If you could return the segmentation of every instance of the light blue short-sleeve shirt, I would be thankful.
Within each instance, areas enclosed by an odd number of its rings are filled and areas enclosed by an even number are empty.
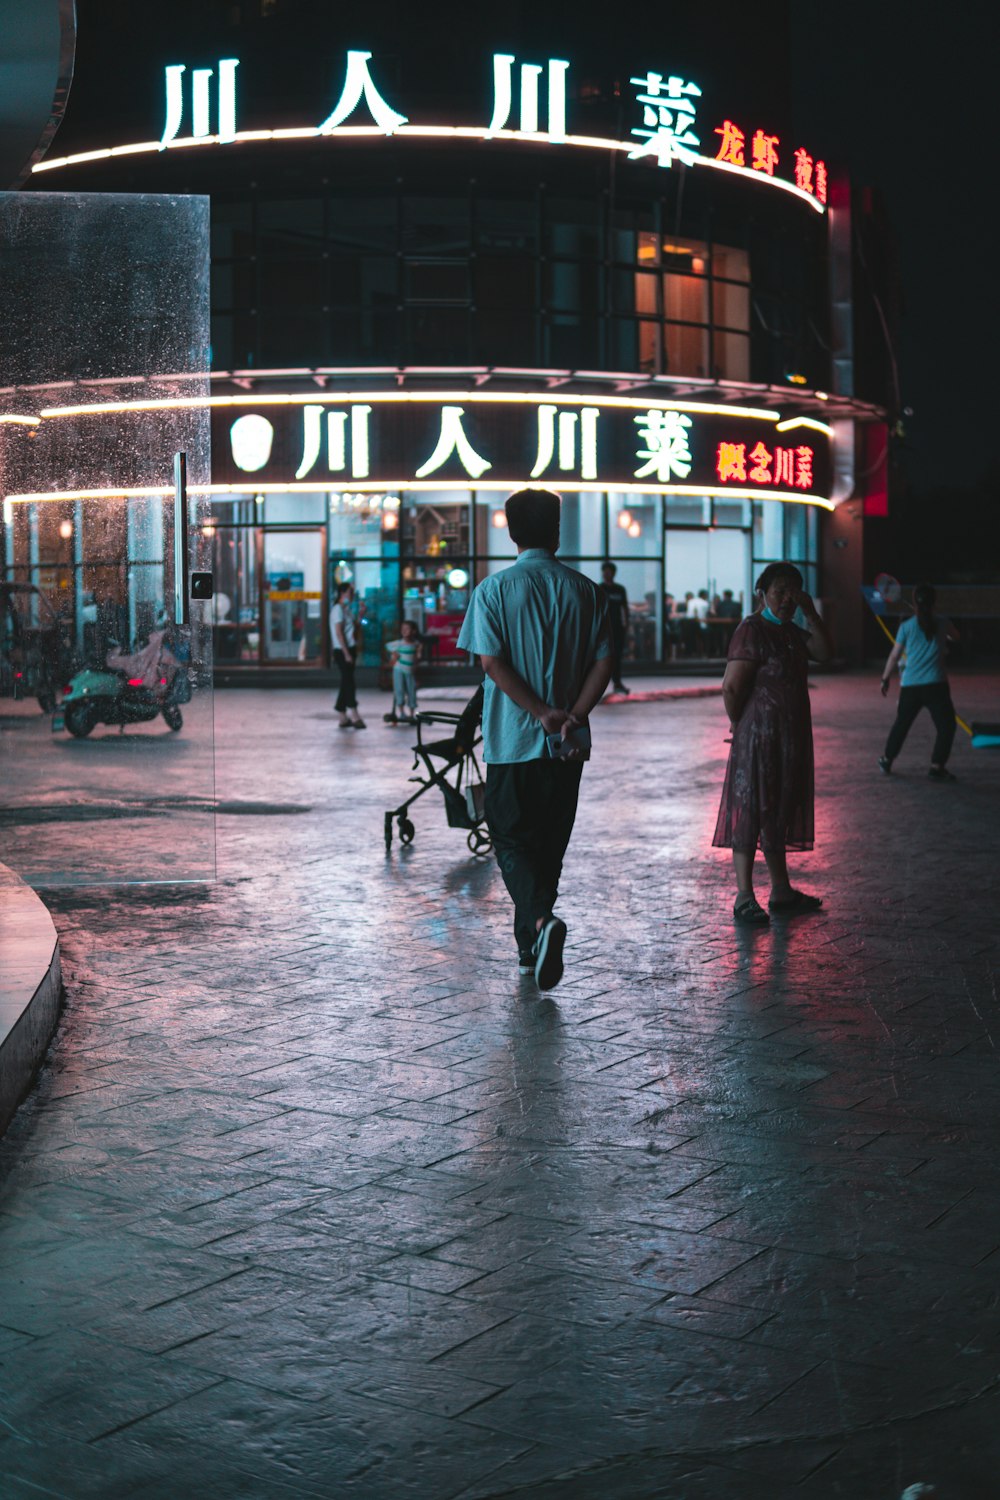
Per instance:
[[[914,616],[903,621],[897,632],[897,642],[905,648],[905,658],[901,671],[901,685],[905,687],[922,686],[946,681],[946,653],[947,629],[945,621],[937,620],[931,641],[926,638]]]
[[[500,656],[549,706],[570,710],[593,663],[610,655],[606,604],[596,584],[543,549],[525,549],[514,565],[484,579],[472,594],[457,646],[476,655]],[[537,720],[517,705],[488,678],[485,684],[483,715],[484,760],[488,763],[505,764],[544,758],[546,734]]]

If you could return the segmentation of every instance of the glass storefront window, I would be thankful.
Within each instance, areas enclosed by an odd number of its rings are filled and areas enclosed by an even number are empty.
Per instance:
[[[326,493],[318,491],[314,493],[278,494],[268,494],[263,497],[264,505],[258,508],[258,519],[269,525],[323,524],[326,518]]]
[[[218,524],[215,531],[212,564],[215,586],[213,602],[213,629],[216,659],[223,664],[238,662],[257,664],[260,658],[260,634],[257,556],[257,529],[249,524]],[[251,498],[246,502],[234,503],[231,507],[213,506],[217,519],[240,508],[256,509]]]
[[[775,560],[781,560],[784,556],[784,504],[779,501],[764,500],[754,503],[753,552],[755,561],[766,563]]]
[[[389,553],[379,560],[361,560],[352,565],[352,576],[355,585],[361,644],[360,662],[363,666],[377,668],[385,664],[385,644],[397,637],[401,620],[399,600],[400,567],[398,557]],[[413,618],[422,632],[423,628],[422,614],[411,612],[408,597],[404,596],[402,618]]]
[[[664,326],[664,337],[666,357],[666,368],[668,372],[700,376],[707,376],[709,372],[709,328],[668,322]]]
[[[723,379],[745,381],[750,378],[750,340],[748,335],[734,332],[714,330],[713,335],[713,354],[716,376]]]
[[[635,311],[637,315],[642,316],[654,317],[658,315],[657,294],[657,284],[655,276],[641,272],[637,272],[634,278],[635,294]]]
[[[603,557],[605,549],[603,496],[598,493],[563,493],[562,502],[560,536],[560,555],[565,558],[582,557]]]
[[[403,550],[410,555],[436,558],[467,557],[469,551],[470,495],[468,491],[430,491],[407,495],[400,512]]]
[[[713,288],[713,321],[717,327],[723,327],[745,332],[749,330],[750,297],[749,286],[717,281]]]
[[[631,260],[633,257],[631,251],[637,240],[635,257],[642,265],[653,266],[658,263],[659,251],[659,236],[651,231],[640,231],[637,236],[617,230],[616,241],[619,251],[619,259]]]
[[[509,535],[504,508],[504,496],[497,494],[489,494],[476,501],[476,529],[477,551],[480,557],[479,578],[497,572],[510,565],[517,556],[516,548]]]
[[[785,556],[790,560],[797,562],[808,560],[807,526],[807,508],[803,505],[792,504],[784,506],[786,527],[786,547]]]
[[[630,662],[652,663],[660,659],[663,624],[663,578],[662,559],[659,552],[642,560],[615,559],[617,571],[615,581],[627,590],[630,619],[623,660],[626,664]],[[600,568],[594,565],[585,565],[581,569],[596,580],[600,581]]]
[[[706,323],[708,319],[708,282],[702,277],[670,273],[662,276],[664,317],[668,320],[689,323]]]
[[[706,212],[686,210],[681,220],[663,200],[645,212],[602,203],[592,195],[556,196],[542,183],[522,180],[520,197],[494,197],[501,184],[438,184],[435,197],[427,197],[427,183],[405,174],[394,197],[369,194],[356,182],[338,182],[309,196],[275,199],[253,192],[247,202],[218,202],[213,210],[213,336],[216,365],[225,368],[295,364],[302,346],[316,350],[314,363],[441,363],[444,357],[460,362],[521,365],[555,359],[597,368],[611,367],[744,379],[751,375],[751,251],[745,246],[711,243]],[[755,233],[752,292],[766,327],[784,331],[776,346],[758,340],[753,361],[806,368],[820,355],[818,292],[795,271],[801,255],[785,253],[773,236],[719,224],[719,232],[732,239]],[[630,340],[612,319],[661,319],[673,328],[666,341],[633,331]],[[546,323],[553,312],[582,319],[578,325]],[[663,216],[695,235],[656,229]]]
[[[751,501],[747,500],[736,500],[716,498],[713,503],[712,512],[712,525],[726,527],[734,526],[749,529],[752,523]]]
[[[501,199],[490,196],[476,201],[475,211],[478,247],[499,253],[533,253],[537,250],[538,224],[537,206],[532,199]]]
[[[807,555],[810,560],[817,561],[819,554],[818,548],[819,542],[819,512],[815,506],[805,506],[807,526]]]
[[[358,250],[369,251],[396,252],[398,244],[397,202],[395,198],[366,197],[352,191],[350,201],[332,197],[330,205],[329,244],[334,254],[352,253]]]
[[[750,281],[749,254],[747,250],[718,244],[713,244],[711,254],[711,267],[713,276],[748,285]]]
[[[645,372],[658,372],[662,366],[661,344],[661,327],[659,323],[648,320],[642,320],[632,325],[635,331],[633,335],[638,341],[638,368]]]
[[[608,523],[608,552],[614,558],[661,557],[661,529],[660,497],[656,495],[626,495],[613,492],[608,495],[609,510]]]
[[[269,529],[263,537],[263,658],[265,662],[319,662],[323,648],[323,580],[326,539],[321,528],[313,530],[282,531]]]
[[[736,622],[751,608],[751,549],[749,532],[733,529],[677,529],[666,531],[667,652],[669,659],[723,658]]]
[[[708,497],[698,496],[678,496],[670,495],[665,497],[665,525],[670,526],[706,526],[711,524],[711,501]]]
[[[383,537],[398,532],[401,507],[398,496],[334,491],[323,497],[328,510],[328,529],[330,552],[369,555],[377,555],[382,551]]]
[[[433,666],[464,666],[468,658],[457,650],[457,639],[474,582],[470,557],[472,498],[470,491],[422,492],[405,498],[401,515],[401,582],[403,593],[403,616],[414,621],[424,641],[425,659]]]

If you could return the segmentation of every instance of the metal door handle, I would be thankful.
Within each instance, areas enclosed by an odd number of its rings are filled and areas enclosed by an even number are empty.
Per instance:
[[[189,560],[188,507],[186,473],[186,452],[180,451],[174,454],[174,617],[176,625],[189,625]]]

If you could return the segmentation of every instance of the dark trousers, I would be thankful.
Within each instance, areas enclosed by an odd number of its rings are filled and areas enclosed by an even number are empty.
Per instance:
[[[485,801],[486,817],[502,877],[515,907],[514,928],[518,949],[530,949],[535,940],[537,920],[550,914],[557,898],[562,865],[575,820],[583,763],[542,759],[510,764],[488,765]]]
[[[335,711],[342,714],[349,709],[358,707],[355,686],[355,665],[353,661],[348,661],[344,652],[339,649],[334,649],[334,659],[339,671],[339,690],[335,705]]]
[[[884,752],[885,759],[894,760],[901,750],[909,730],[922,708],[926,707],[930,713],[937,733],[931,758],[933,764],[944,766],[950,753],[956,729],[955,715],[948,682],[935,683],[901,688],[897,716],[890,730]]]

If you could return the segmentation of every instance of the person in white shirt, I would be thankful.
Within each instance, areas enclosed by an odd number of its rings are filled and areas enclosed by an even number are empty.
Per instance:
[[[690,591],[685,596],[685,613],[682,625],[682,636],[686,656],[704,656],[707,631],[706,621],[709,610],[709,602],[707,590],[701,590],[696,598]]]
[[[353,608],[354,588],[352,583],[344,582],[337,585],[335,602],[330,613],[330,632],[334,658],[339,670],[339,691],[334,707],[339,716],[338,728],[367,728],[358,711],[355,683],[358,627]]]

